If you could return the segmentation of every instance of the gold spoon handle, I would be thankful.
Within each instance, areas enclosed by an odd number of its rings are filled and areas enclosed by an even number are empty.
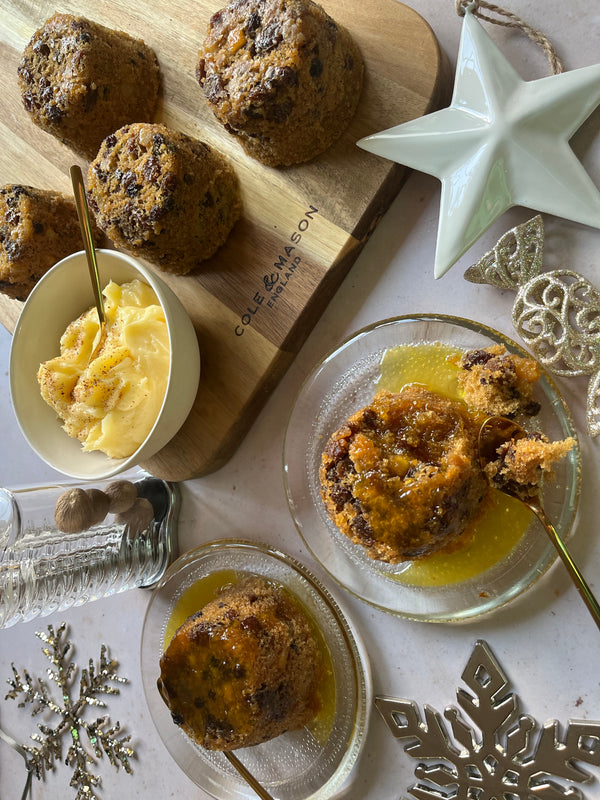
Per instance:
[[[81,169],[77,164],[70,167],[70,174],[73,187],[76,207],[89,269],[93,287],[96,306],[101,329],[105,322],[105,315],[99,275],[86,195]]]
[[[540,520],[569,573],[575,585],[599,629],[600,629],[600,606],[593,593],[570,554],[541,505],[535,502],[531,502],[527,504]]]
[[[274,800],[271,794],[268,793],[257,780],[231,751],[224,751],[224,755],[243,778],[261,799],[262,800]]]

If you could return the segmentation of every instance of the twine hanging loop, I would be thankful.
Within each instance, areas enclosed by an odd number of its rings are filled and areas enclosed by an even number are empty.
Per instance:
[[[563,65],[549,39],[541,32],[531,26],[515,14],[485,0],[455,0],[456,11],[459,16],[464,16],[468,10],[476,17],[490,23],[505,27],[520,29],[537,45],[541,48],[547,57],[553,74],[558,74],[564,71]],[[498,16],[489,16],[493,14]]]

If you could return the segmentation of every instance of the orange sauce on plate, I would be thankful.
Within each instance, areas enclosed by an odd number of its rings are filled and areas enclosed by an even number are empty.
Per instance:
[[[467,529],[459,541],[446,549],[410,563],[405,570],[393,577],[400,582],[416,586],[441,586],[468,580],[492,567],[507,555],[517,544],[529,526],[533,515],[524,504],[497,491],[492,489],[484,511]],[[435,392],[454,400],[461,400],[457,376],[458,371],[457,362],[463,352],[458,348],[439,343],[417,343],[413,345],[401,345],[385,352],[380,365],[381,374],[376,389],[398,392],[407,384],[418,383]]]

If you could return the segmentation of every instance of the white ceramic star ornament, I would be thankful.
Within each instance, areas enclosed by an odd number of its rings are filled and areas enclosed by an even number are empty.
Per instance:
[[[522,80],[468,9],[464,17],[453,96],[449,107],[359,140],[358,145],[368,151],[439,178],[442,185],[434,275],[440,278],[499,216],[511,207],[518,205],[600,228],[600,193],[569,146],[569,139],[600,103],[600,64],[528,82]]]

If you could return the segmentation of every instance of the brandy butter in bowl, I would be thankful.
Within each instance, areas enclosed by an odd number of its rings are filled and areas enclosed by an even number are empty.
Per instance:
[[[46,463],[66,475],[80,479],[100,479],[115,475],[150,458],[170,441],[187,417],[196,397],[200,372],[200,355],[194,325],[177,296],[154,272],[129,256],[110,250],[96,251],[107,319],[107,334],[102,347],[97,348],[99,326],[84,252],[75,253],[55,265],[34,287],[19,316],[12,341],[9,372],[11,395],[17,420],[29,444]]]

